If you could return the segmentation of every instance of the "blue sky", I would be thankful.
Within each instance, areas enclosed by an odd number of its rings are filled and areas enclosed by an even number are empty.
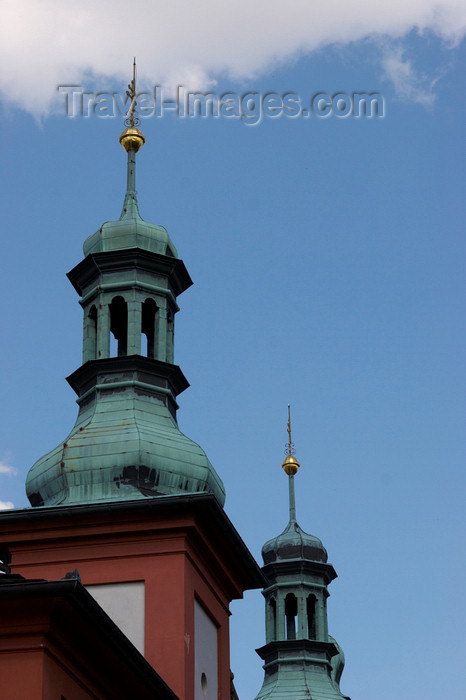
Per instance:
[[[261,545],[286,527],[288,486],[281,465],[286,437],[286,405],[292,404],[294,442],[301,469],[296,479],[297,520],[305,530],[321,538],[340,577],[330,585],[329,630],[345,650],[346,666],[340,687],[355,700],[459,700],[463,697],[464,609],[463,579],[464,407],[464,178],[465,50],[460,23],[450,21],[459,5],[443,3],[449,21],[427,24],[429,3],[406,3],[408,8],[425,6],[424,25],[407,16],[401,29],[373,18],[361,29],[329,18],[319,37],[310,28],[308,44],[289,27],[274,56],[258,30],[256,53],[238,41],[216,49],[215,21],[198,47],[190,85],[217,92],[298,93],[305,101],[317,93],[379,92],[385,98],[384,118],[265,118],[254,127],[235,119],[146,118],[141,127],[148,141],[137,157],[137,188],[142,217],[167,228],[195,283],[181,298],[176,330],[176,358],[192,386],[179,398],[180,429],[201,444],[227,487],[226,512],[259,562]],[[27,37],[38,35],[26,21],[25,32],[10,39],[10,64],[16,81],[1,83],[4,156],[2,160],[3,245],[0,305],[3,332],[0,416],[0,501],[26,508],[24,481],[31,464],[65,437],[76,419],[75,397],[64,378],[81,363],[81,315],[77,296],[64,274],[82,259],[82,242],[106,220],[119,218],[125,187],[125,155],[118,142],[122,119],[66,118],[55,87],[78,77],[86,90],[124,90],[134,53],[148,59],[138,67],[146,87],[167,80],[167,92],[189,62],[189,55],[178,57],[178,73],[161,58],[162,75],[144,40],[119,53],[112,77],[110,42],[101,41],[102,68],[93,48],[84,74],[77,47],[69,45],[70,61],[48,46],[50,73],[38,74],[44,58],[34,43],[38,64],[14,62]],[[263,599],[257,590],[232,605],[232,664],[240,700],[252,700],[260,688],[264,672],[254,650],[264,643]],[[264,33],[277,31],[280,20],[268,14],[263,17]],[[361,24],[366,16],[363,3],[353,3]]]

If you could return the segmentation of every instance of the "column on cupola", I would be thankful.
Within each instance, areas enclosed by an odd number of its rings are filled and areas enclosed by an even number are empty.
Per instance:
[[[328,639],[328,628],[327,605],[327,599],[330,595],[326,589],[323,593],[323,598],[319,599],[319,607],[320,617],[322,628],[322,632],[323,638]]]
[[[141,349],[142,317],[142,302],[139,295],[138,295],[133,292],[133,299],[127,302],[128,317],[127,336],[127,355],[141,355]]]
[[[98,314],[96,304],[92,303],[83,307],[83,350],[82,357],[83,364],[90,360],[96,359],[97,355],[97,340]]]
[[[101,298],[97,310],[97,350],[96,359],[102,359],[110,357],[110,311],[109,304],[105,298]]]
[[[296,639],[308,639],[308,629],[307,606],[307,600],[305,595],[304,590],[301,589],[297,598],[297,632]]]
[[[157,342],[155,358],[161,361],[168,361],[167,356],[167,299],[164,297],[160,297],[160,304],[157,316],[158,323]]]
[[[166,347],[166,362],[173,364],[174,362],[174,314],[173,310],[169,308],[167,311],[167,324]]]
[[[158,333],[159,313],[159,306],[153,298],[145,296],[141,304],[141,336],[146,335],[146,349],[141,348],[141,353],[151,359],[156,359],[156,354]]]
[[[278,640],[286,640],[288,637],[288,631],[287,608],[287,596],[289,591],[282,589],[280,599],[281,597],[281,605],[280,607],[281,611],[279,631]]]
[[[266,639],[267,643],[274,641],[276,641],[278,633],[278,604],[276,590],[271,595],[266,598]]]

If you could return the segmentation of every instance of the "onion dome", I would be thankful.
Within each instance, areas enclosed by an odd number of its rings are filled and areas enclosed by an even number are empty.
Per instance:
[[[96,253],[133,248],[137,248],[178,259],[178,253],[165,228],[145,221],[141,218],[138,207],[136,192],[128,190],[126,194],[120,219],[116,221],[105,222],[97,231],[86,239],[83,246],[83,251],[85,256]],[[131,151],[127,156],[130,162]]]
[[[295,520],[290,520],[284,531],[278,536],[265,543],[262,549],[262,554],[264,565],[275,562],[280,562],[288,560],[304,560],[322,562],[327,563],[327,552],[320,539],[304,532]]]
[[[143,394],[136,387],[112,392],[94,391],[95,397],[81,407],[76,424],[63,443],[37,461],[28,473],[26,484],[27,495],[33,506],[48,506],[121,500],[195,493],[212,493],[223,507],[225,500],[225,488],[202,448],[182,433],[172,415],[163,407],[154,387],[152,397],[148,385]],[[148,360],[142,365],[143,358],[122,358],[119,362],[120,376],[129,372],[147,375],[150,369]],[[84,382],[89,383],[90,366],[85,366],[75,372],[70,379],[74,388],[81,394]],[[101,362],[100,377],[111,380],[109,360]],[[134,369],[139,363],[147,371],[143,372]],[[105,375],[105,364],[109,369]]]

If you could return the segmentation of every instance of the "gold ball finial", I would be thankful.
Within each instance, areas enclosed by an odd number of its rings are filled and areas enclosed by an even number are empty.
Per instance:
[[[133,150],[136,152],[140,149],[145,142],[145,138],[141,132],[136,126],[130,126],[125,129],[119,138],[120,143],[126,151]]]
[[[290,406],[288,403],[288,422],[287,426],[288,438],[288,443],[286,447],[286,457],[282,465],[282,467],[288,476],[294,476],[297,472],[300,466],[297,460],[294,456],[294,445],[291,439],[291,419]]]
[[[300,467],[299,463],[294,456],[290,453],[285,459],[282,465],[282,467],[287,475],[290,476],[295,475]]]

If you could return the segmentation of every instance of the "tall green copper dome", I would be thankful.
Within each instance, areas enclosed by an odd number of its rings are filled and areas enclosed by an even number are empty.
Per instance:
[[[193,283],[165,228],[145,222],[139,215],[135,186],[135,156],[145,139],[135,126],[134,121],[119,139],[128,154],[127,189],[120,220],[104,224],[84,242],[85,258],[67,275],[80,297],[83,314],[83,364],[67,380],[78,396],[79,412],[75,426],[60,444],[34,464],[27,476],[26,488],[32,507],[166,496],[175,494],[212,493],[222,506],[225,499],[224,486],[202,448],[181,432],[176,421],[177,395],[189,386],[180,368],[174,364],[174,318],[178,310],[177,297]]]

